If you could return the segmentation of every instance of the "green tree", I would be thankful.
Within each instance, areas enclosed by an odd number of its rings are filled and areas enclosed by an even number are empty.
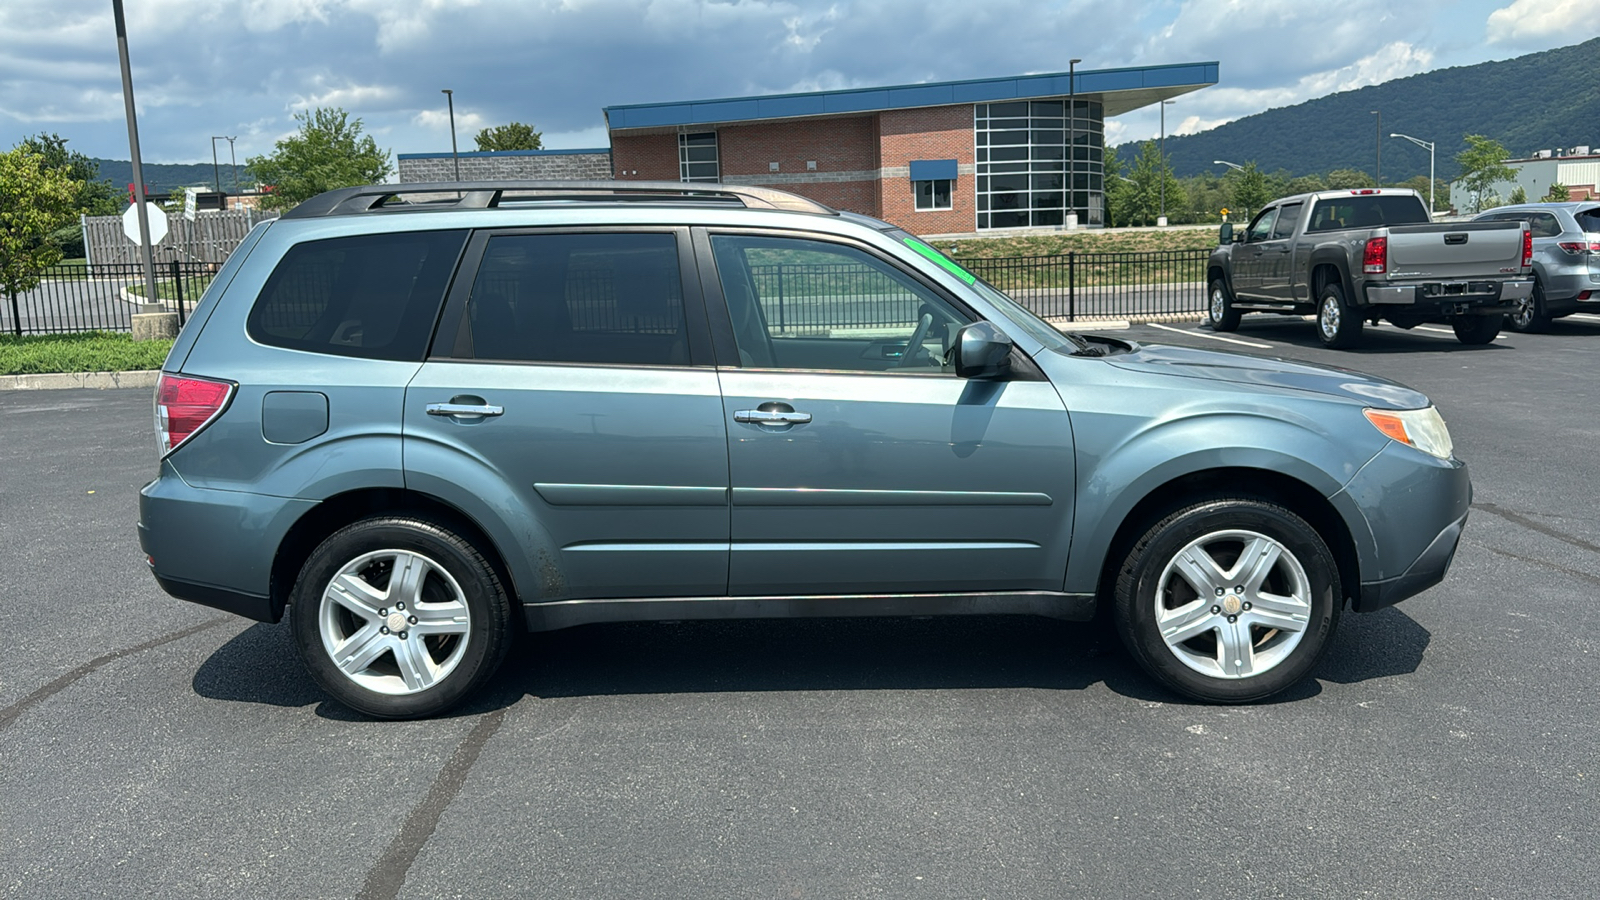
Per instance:
[[[1470,134],[1463,137],[1469,147],[1454,157],[1461,170],[1460,180],[1472,198],[1472,213],[1484,209],[1484,201],[1490,194],[1490,188],[1497,183],[1509,181],[1515,177],[1515,171],[1504,164],[1510,153],[1499,142],[1481,135]]]
[[[1546,202],[1567,202],[1570,198],[1570,194],[1569,189],[1565,185],[1558,182],[1553,182],[1542,200]]]
[[[1133,162],[1129,178],[1126,217],[1129,224],[1135,221],[1147,225],[1155,224],[1162,211],[1163,184],[1166,210],[1187,209],[1188,201],[1181,184],[1173,174],[1170,166],[1162,158],[1155,141],[1146,141],[1140,145],[1139,153]]]
[[[1525,189],[1519,184],[1512,192],[1508,200],[1509,204],[1525,204],[1527,201],[1527,195]]]
[[[61,260],[61,248],[48,239],[51,234],[73,219],[73,205],[83,185],[70,177],[64,170],[50,166],[45,158],[22,145],[0,155],[0,287],[9,302],[18,293],[30,290],[38,284],[40,270]]]
[[[245,165],[263,186],[262,207],[268,209],[288,208],[326,191],[344,187],[382,183],[391,173],[389,151],[380,149],[370,135],[362,136],[362,120],[349,118],[347,111],[336,107],[315,109],[294,116],[301,125],[299,133],[277,141],[273,154],[248,158]]]
[[[97,164],[86,155],[66,149],[67,140],[54,133],[42,133],[24,139],[19,145],[42,158],[47,168],[63,172],[71,179],[82,185],[73,200],[74,211],[80,215],[94,216],[113,215],[120,213],[125,204],[122,193],[112,182],[101,178]],[[82,227],[75,221],[70,221],[50,235],[48,239],[59,247],[65,256],[77,257],[84,255]]]
[[[1241,170],[1230,170],[1228,178],[1230,182],[1230,197],[1232,208],[1237,209],[1243,213],[1243,217],[1247,221],[1252,213],[1270,202],[1276,195],[1272,190],[1266,175],[1260,171],[1255,162],[1247,162]]]
[[[1103,155],[1103,179],[1106,208],[1105,213],[1106,227],[1126,226],[1130,223],[1131,195],[1131,185],[1124,175],[1125,164],[1118,158],[1115,147],[1105,147]]]
[[[1370,188],[1377,187],[1373,177],[1360,170],[1350,169],[1336,169],[1328,173],[1327,180],[1328,189],[1335,190]]]
[[[531,125],[513,121],[507,125],[485,128],[479,131],[475,138],[478,151],[501,151],[534,150],[542,149],[542,133],[534,131]]]

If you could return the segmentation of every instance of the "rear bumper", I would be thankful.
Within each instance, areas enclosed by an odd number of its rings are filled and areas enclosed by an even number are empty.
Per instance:
[[[1488,314],[1505,312],[1521,300],[1531,296],[1533,280],[1529,278],[1504,281],[1429,282],[1401,285],[1370,284],[1363,286],[1367,305],[1397,312],[1431,315]]]

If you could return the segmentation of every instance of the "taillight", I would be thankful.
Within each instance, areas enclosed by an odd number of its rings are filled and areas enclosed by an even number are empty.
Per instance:
[[[1588,249],[1588,245],[1584,242],[1571,242],[1563,241],[1558,243],[1557,246],[1564,251],[1576,255],[1583,254]]]
[[[1523,236],[1522,267],[1528,267],[1532,266],[1533,246],[1531,231],[1524,229]]]
[[[1365,246],[1363,258],[1363,272],[1369,274],[1381,274],[1386,272],[1387,266],[1387,237],[1376,237],[1368,240]]]
[[[163,372],[158,380],[155,405],[156,430],[161,453],[165,455],[206,426],[225,408],[235,386],[230,382],[183,375],[175,375]]]

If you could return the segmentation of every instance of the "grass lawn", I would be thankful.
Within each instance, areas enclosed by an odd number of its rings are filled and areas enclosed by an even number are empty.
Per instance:
[[[213,276],[207,273],[206,275],[189,275],[182,278],[182,296],[187,305],[191,306],[197,303],[208,286]],[[171,279],[158,279],[156,285],[158,299],[165,301],[174,301],[178,299],[178,282]],[[146,292],[146,286],[142,279],[127,284],[129,294],[143,297]]]
[[[0,335],[0,375],[148,370],[160,368],[172,344],[170,340],[135,342],[130,335],[101,332],[87,332],[55,335]]]
[[[1218,244],[1218,229],[1214,227],[1202,228],[1177,228],[1166,230],[1083,230],[1076,232],[1047,233],[934,242],[938,249],[955,259],[1055,256],[1070,253],[1117,253],[1179,250],[1214,249]],[[957,249],[953,254],[950,249],[953,243]]]

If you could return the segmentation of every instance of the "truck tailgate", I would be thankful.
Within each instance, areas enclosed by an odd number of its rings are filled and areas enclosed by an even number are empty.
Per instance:
[[[1388,245],[1388,277],[1392,280],[1501,278],[1521,272],[1525,223],[1518,221],[1481,222],[1394,226],[1389,228]]]

